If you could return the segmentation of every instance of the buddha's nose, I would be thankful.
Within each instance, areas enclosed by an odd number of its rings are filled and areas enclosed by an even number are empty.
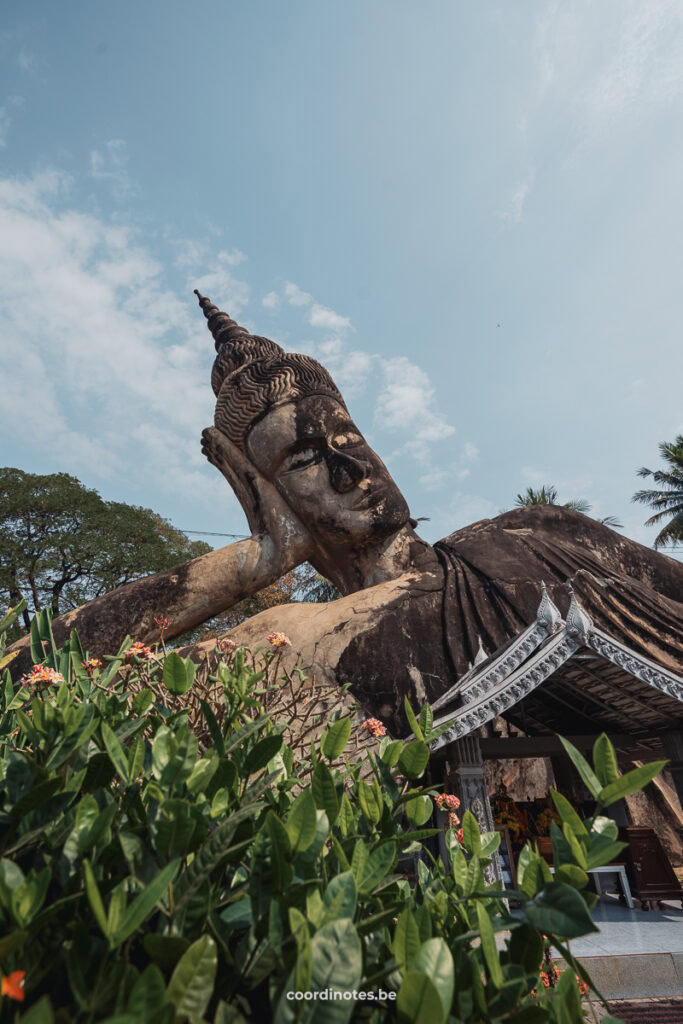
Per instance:
[[[328,448],[326,459],[332,486],[339,493],[345,493],[356,487],[366,474],[364,469],[360,462],[350,456]]]

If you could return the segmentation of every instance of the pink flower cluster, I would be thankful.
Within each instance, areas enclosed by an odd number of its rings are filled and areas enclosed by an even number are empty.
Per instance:
[[[456,828],[460,824],[460,820],[458,816],[453,812],[448,813],[448,828]],[[462,841],[460,838],[460,833],[463,831],[460,828],[458,835],[459,840]]]
[[[143,644],[139,641],[135,641],[125,653],[125,658],[128,662],[134,657],[145,660],[149,660],[153,658],[153,653],[151,648]]]
[[[30,671],[23,676],[21,680],[22,684],[32,687],[39,691],[43,690],[52,685],[59,685],[65,681],[62,674],[47,666],[43,665],[34,665]]]
[[[372,735],[376,737],[383,737],[386,733],[386,728],[381,721],[375,718],[370,718],[363,722],[361,728],[365,729]]]
[[[458,797],[453,794],[435,794],[434,800],[439,810],[441,810],[445,807],[448,811],[454,811],[458,809],[460,805],[460,801]]]
[[[218,641],[217,645],[221,652],[227,654],[234,653],[237,647],[236,643],[232,640],[228,638],[225,638]]]
[[[87,671],[89,675],[96,669],[101,668],[102,664],[102,660],[95,658],[89,658],[81,662],[81,666]]]
[[[283,632],[272,632],[267,638],[271,645],[276,648],[291,646],[291,641]]]

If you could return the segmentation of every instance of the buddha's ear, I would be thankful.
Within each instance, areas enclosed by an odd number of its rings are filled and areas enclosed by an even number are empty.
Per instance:
[[[252,534],[262,534],[268,532],[261,497],[264,488],[258,485],[267,483],[256,467],[240,449],[216,427],[208,427],[202,431],[202,451],[211,464],[219,470],[231,486],[246,515]]]

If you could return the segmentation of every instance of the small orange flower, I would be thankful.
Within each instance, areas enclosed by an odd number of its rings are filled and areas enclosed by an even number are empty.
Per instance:
[[[2,996],[7,995],[12,999],[19,1001],[24,1001],[25,995],[23,984],[24,986],[25,971],[14,971],[9,976],[3,977],[0,986],[0,993]]]
[[[89,658],[81,662],[81,666],[90,674],[96,669],[102,667],[102,660],[95,658]]]
[[[291,641],[283,632],[272,632],[267,638],[271,645],[276,648],[291,646]]]
[[[370,718],[362,723],[361,728],[366,729],[372,735],[376,737],[383,737],[386,733],[386,728],[381,721],[375,718]]]
[[[146,660],[153,658],[153,654],[151,648],[143,644],[139,641],[135,641],[125,653],[125,657],[128,662],[133,657],[135,657]]]
[[[64,676],[60,673],[47,666],[41,664],[39,665],[34,665],[31,670],[22,677],[21,683],[34,688],[39,691],[45,689],[49,686],[54,685],[59,685],[65,681]]]

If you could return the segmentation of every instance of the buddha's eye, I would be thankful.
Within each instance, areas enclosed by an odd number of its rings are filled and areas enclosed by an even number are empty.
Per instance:
[[[286,461],[284,467],[284,471],[286,472],[307,467],[319,462],[322,456],[319,448],[307,447],[299,450],[290,455]]]
[[[339,449],[350,448],[362,443],[363,439],[359,434],[354,431],[344,431],[334,436],[332,443],[335,448]]]

